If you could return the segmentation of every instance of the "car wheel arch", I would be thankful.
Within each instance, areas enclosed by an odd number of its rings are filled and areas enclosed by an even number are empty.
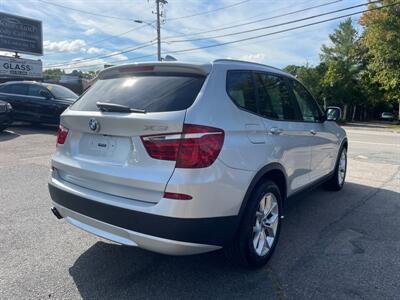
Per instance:
[[[239,213],[240,220],[243,215],[246,209],[247,204],[252,194],[256,189],[259,185],[267,180],[273,181],[279,188],[283,200],[287,199],[286,198],[287,192],[287,177],[286,172],[284,168],[281,164],[277,163],[270,163],[259,170],[253,178],[247,190],[243,199]]]

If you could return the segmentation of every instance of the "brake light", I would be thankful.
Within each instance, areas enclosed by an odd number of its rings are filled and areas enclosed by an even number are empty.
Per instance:
[[[182,133],[171,133],[163,135],[158,135],[142,136],[141,138],[148,154],[153,158],[158,159],[176,161],[176,168],[202,168],[210,166],[215,161],[219,154],[223,145],[224,139],[224,131],[220,129],[206,126],[189,124],[184,124]]]
[[[178,193],[164,192],[164,196],[163,197],[165,198],[177,200],[191,200],[192,198],[192,196],[185,194]]]
[[[68,128],[67,128],[60,124],[57,133],[57,145],[61,145],[65,143],[68,133]]]

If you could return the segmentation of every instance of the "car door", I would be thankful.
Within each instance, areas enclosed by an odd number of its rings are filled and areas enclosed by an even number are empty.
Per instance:
[[[11,104],[13,108],[13,116],[15,120],[26,121],[35,121],[35,115],[32,109],[31,104],[29,101],[28,90],[28,84],[24,83],[15,83],[11,84],[8,84],[4,90],[2,90],[3,99]]]
[[[31,106],[38,118],[38,122],[45,123],[52,123],[54,118],[56,107],[57,105],[54,103],[52,94],[44,87],[40,84],[31,84],[29,87],[29,93],[31,104]]]
[[[288,195],[308,184],[310,180],[311,152],[310,141],[310,134],[309,129],[305,123],[300,120],[301,116],[298,108],[292,97],[290,89],[284,77],[274,74],[263,72],[254,72],[257,89],[259,102],[259,111],[263,119],[267,140],[266,144],[274,146],[272,153],[269,154],[272,160],[276,160],[284,166],[288,179]]]
[[[311,151],[311,181],[317,180],[330,173],[334,168],[338,146],[339,139],[332,127],[328,122],[324,122],[323,114],[317,103],[309,92],[305,89],[303,85],[296,80],[290,78],[290,82],[293,90],[293,94],[296,100],[301,112],[304,124],[309,127],[309,131],[311,137],[310,141]]]

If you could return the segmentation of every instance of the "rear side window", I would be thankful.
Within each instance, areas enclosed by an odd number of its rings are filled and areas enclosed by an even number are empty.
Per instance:
[[[0,93],[10,93],[11,87],[11,85],[2,85],[4,86],[0,86]]]
[[[1,90],[1,92],[6,93],[22,95],[28,95],[28,85],[26,84],[11,84],[4,86]]]
[[[227,86],[226,86],[228,94],[233,101],[240,107],[245,109],[249,111],[257,113],[257,104],[256,100],[255,89],[251,71],[228,71],[227,76]]]
[[[201,76],[182,74],[157,74],[151,73],[149,74],[104,79],[99,80],[76,102],[70,108],[74,110],[91,111],[97,111],[96,102],[105,102],[127,106],[131,108],[144,110],[147,112],[163,112],[184,110],[190,107],[196,98],[205,80],[205,76]]]
[[[284,78],[267,73],[255,73],[256,85],[259,97],[260,114],[265,117],[281,120],[288,120],[292,121],[301,120],[300,113],[296,104],[292,99],[289,87]]]

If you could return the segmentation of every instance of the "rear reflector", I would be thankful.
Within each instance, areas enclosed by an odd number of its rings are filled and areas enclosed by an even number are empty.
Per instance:
[[[185,194],[177,193],[165,192],[164,194],[164,198],[179,200],[188,200],[192,199],[192,196]]]
[[[215,161],[219,154],[223,145],[224,139],[224,131],[221,129],[206,126],[189,124],[183,124],[183,132],[179,133],[170,133],[163,135],[158,135],[142,136],[141,138],[146,149],[150,157],[157,159],[164,160],[176,161],[176,168],[202,168],[210,166]]]
[[[60,123],[57,133],[57,145],[61,145],[65,143],[68,133],[68,129],[62,125]]]

